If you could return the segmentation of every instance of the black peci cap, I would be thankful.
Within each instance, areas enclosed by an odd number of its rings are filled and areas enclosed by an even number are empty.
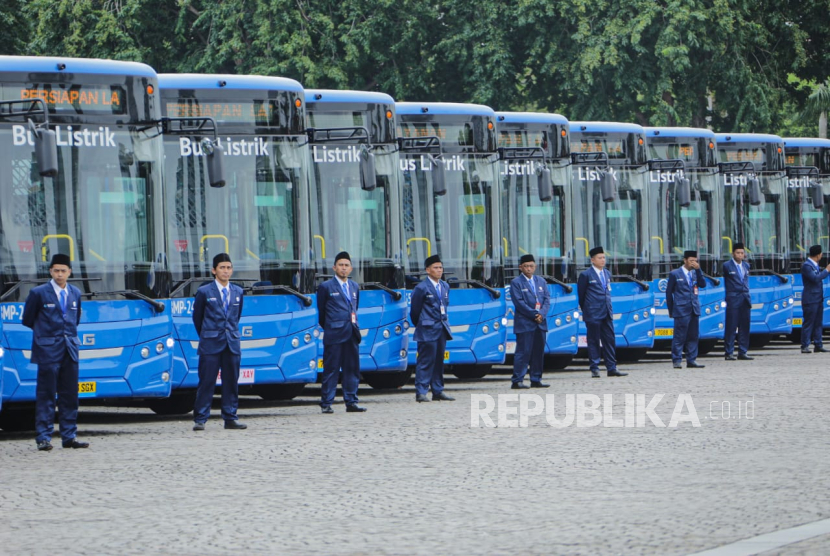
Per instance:
[[[594,257],[595,255],[604,253],[602,246],[599,246],[592,248],[589,252],[590,257]]]
[[[439,256],[440,255],[432,255],[426,259],[424,264],[424,268],[428,268],[434,264],[442,262]]]
[[[744,244],[740,242],[737,242],[733,244],[732,250],[733,254],[736,250],[741,249],[741,250],[745,249]]]
[[[814,245],[809,248],[809,255],[810,257],[814,257],[820,255],[823,251],[821,245]]]
[[[685,250],[683,256],[684,259],[692,257],[697,258],[698,256],[698,252],[694,250]]]
[[[519,260],[520,265],[523,264],[530,262],[534,262],[535,264],[535,259],[533,255],[531,254],[525,254],[520,257],[520,262]]]
[[[213,259],[213,269],[217,268],[220,263],[227,262],[232,263],[230,256],[226,253],[221,253],[216,255]]]
[[[335,257],[334,263],[337,264],[338,260],[345,259],[351,262],[350,256],[348,252],[344,251],[340,251]]]
[[[65,265],[71,269],[71,262],[70,257],[64,254],[56,254],[52,256],[49,267],[51,269],[55,264],[61,265]]]

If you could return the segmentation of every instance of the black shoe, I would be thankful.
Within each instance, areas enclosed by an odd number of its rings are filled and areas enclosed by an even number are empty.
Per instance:
[[[752,357],[746,354],[739,354],[738,356],[738,360],[754,360],[754,357]]]
[[[687,362],[687,368],[705,368],[705,365],[696,363],[697,362]]]
[[[682,369],[682,364],[680,363],[673,363],[673,368],[676,369]]]
[[[450,396],[446,394],[443,391],[437,394],[433,393],[432,400],[433,401],[455,401],[455,398]]]
[[[617,370],[613,370],[615,371],[609,371],[607,372],[607,376],[612,377],[620,377],[627,376],[629,373]]]
[[[809,354],[813,352],[808,348],[801,348],[801,353],[804,354]]]
[[[49,451],[53,449],[53,447],[50,441],[47,440],[43,441],[37,442],[37,449],[40,451]]]
[[[329,406],[325,406],[327,407],[322,407],[322,414],[332,414],[334,413],[333,409]]]
[[[543,383],[540,381],[531,381],[531,383],[530,387],[533,388],[548,388],[551,386],[548,384]]]
[[[737,359],[734,355],[728,354],[726,355],[725,356],[725,360],[728,361],[734,361]]]
[[[591,370],[591,377],[594,378],[601,378],[601,376],[599,370]]]
[[[815,347],[814,352],[817,353],[825,353],[830,352],[830,350],[828,350],[822,347]]]
[[[416,394],[416,402],[428,402],[430,401],[426,394]]]
[[[62,446],[63,448],[72,449],[83,449],[89,447],[89,443],[83,442],[78,441],[78,440],[74,438],[67,443],[63,443]]]
[[[204,431],[205,429],[205,423],[200,422],[196,422],[193,427],[192,431]]]
[[[511,389],[527,389],[530,387],[522,382],[515,382],[513,383],[512,384]]]
[[[367,411],[367,409],[356,404],[346,405],[346,412],[363,412]]]
[[[225,429],[240,430],[247,429],[247,425],[236,420],[228,420],[230,421],[225,421],[224,426]]]

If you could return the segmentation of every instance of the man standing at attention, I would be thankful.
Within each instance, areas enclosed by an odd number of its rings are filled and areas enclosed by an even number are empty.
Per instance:
[[[809,344],[813,343],[815,347],[815,352],[828,352],[823,347],[822,337],[824,300],[823,295],[823,281],[830,273],[830,264],[822,271],[819,266],[819,262],[822,256],[822,249],[820,245],[812,245],[809,250],[809,256],[802,266],[801,271],[803,286],[802,297],[801,301],[803,314],[803,321],[801,337],[801,353],[810,353]]]
[[[542,378],[547,326],[547,316],[550,305],[550,295],[545,280],[534,276],[536,264],[532,254],[521,255],[519,268],[522,274],[512,280],[510,287],[511,298],[514,305],[514,330],[516,337],[516,347],[513,364],[512,389],[529,388],[524,383],[524,377],[530,365],[530,388],[545,388],[550,386],[541,382]]]
[[[322,379],[321,398],[322,414],[333,414],[332,408],[339,377],[342,383],[343,395],[347,412],[363,412],[367,409],[358,405],[357,392],[360,378],[359,357],[359,347],[361,336],[357,318],[359,302],[359,285],[348,278],[352,271],[350,256],[346,251],[336,254],[334,266],[335,276],[321,284],[317,289],[318,319],[324,333],[323,338],[324,349],[323,360],[324,370]]]
[[[599,366],[601,355],[604,359],[608,377],[628,376],[627,372],[618,371],[616,366],[615,349],[615,335],[613,323],[613,314],[611,294],[611,274],[605,269],[606,259],[602,246],[596,246],[589,251],[591,267],[582,272],[578,278],[578,299],[587,331],[587,345],[592,378],[600,378]]]
[[[79,343],[77,329],[81,314],[81,293],[79,289],[66,283],[71,274],[71,260],[66,254],[55,254],[50,261],[49,272],[52,278],[48,283],[37,286],[30,291],[25,303],[22,319],[23,326],[33,329],[31,362],[37,365],[35,423],[37,450],[50,451],[53,447],[51,443],[55,413],[56,395],[58,400],[60,432],[63,448],[89,448],[89,443],[77,441],[78,387],[79,370],[78,361]]]
[[[665,295],[670,318],[674,319],[674,324],[672,344],[672,359],[674,369],[682,369],[682,359],[684,348],[686,352],[687,368],[702,368],[706,365],[696,364],[698,353],[700,304],[699,299],[699,289],[707,286],[698,262],[696,251],[686,250],[683,256],[684,263],[682,267],[671,272],[669,276]]]
[[[234,270],[229,254],[221,253],[214,257],[212,272],[215,277],[214,281],[199,288],[194,302],[192,319],[199,335],[198,353],[199,357],[198,371],[199,379],[194,410],[194,431],[203,431],[209,416],[218,374],[221,368],[222,415],[225,429],[247,429],[246,425],[239,422],[237,417],[238,401],[238,383],[241,355],[240,336],[238,326],[243,306],[243,289],[229,282]]]
[[[725,290],[726,312],[724,338],[725,360],[733,362],[736,358],[733,353],[737,329],[739,355],[737,359],[742,360],[751,360],[755,359],[747,354],[749,348],[750,330],[751,299],[749,288],[749,266],[744,260],[746,256],[743,243],[737,242],[733,244],[732,259],[724,263],[722,271],[724,279]]]
[[[428,277],[415,286],[412,292],[410,314],[411,321],[416,327],[413,338],[418,344],[415,382],[417,402],[430,402],[427,393],[431,388],[433,401],[454,401],[454,398],[444,393],[443,373],[444,365],[444,353],[447,341],[452,338],[448,321],[447,310],[449,302],[449,284],[441,279],[443,275],[443,265],[438,255],[432,255],[425,260],[425,267]]]

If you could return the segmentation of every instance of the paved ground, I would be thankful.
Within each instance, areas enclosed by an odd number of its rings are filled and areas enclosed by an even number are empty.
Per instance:
[[[676,428],[658,428],[647,419],[644,428],[550,427],[542,416],[530,418],[528,428],[471,428],[471,394],[510,394],[508,375],[499,374],[477,381],[447,380],[447,389],[458,401],[416,405],[413,385],[388,394],[361,388],[361,401],[370,410],[364,414],[346,414],[341,403],[333,416],[321,415],[315,403],[320,387],[311,387],[294,402],[272,403],[244,397],[240,414],[250,428],[246,431],[224,431],[217,416],[203,433],[192,433],[189,417],[162,418],[140,409],[82,407],[80,437],[93,443],[90,450],[61,450],[38,454],[30,434],[0,433],[0,552],[8,554],[481,554],[687,554],[749,537],[830,517],[827,399],[830,357],[800,354],[792,344],[781,343],[757,352],[755,362],[725,362],[719,357],[701,358],[707,369],[673,371],[667,359],[657,357],[624,367],[632,373],[628,378],[591,380],[583,361],[573,371],[545,374],[553,388],[529,393],[555,394],[556,414],[563,417],[567,394],[612,394],[614,419],[625,416],[625,394],[666,395],[655,411],[667,424],[679,395],[689,394],[702,426],[681,422]],[[830,553],[830,536],[825,535],[771,552],[777,555]],[[754,412],[737,418],[738,405],[754,400]]]

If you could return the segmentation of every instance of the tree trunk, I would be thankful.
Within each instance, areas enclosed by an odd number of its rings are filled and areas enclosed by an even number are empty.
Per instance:
[[[820,115],[819,122],[819,137],[825,139],[827,138],[827,111],[822,111]]]

